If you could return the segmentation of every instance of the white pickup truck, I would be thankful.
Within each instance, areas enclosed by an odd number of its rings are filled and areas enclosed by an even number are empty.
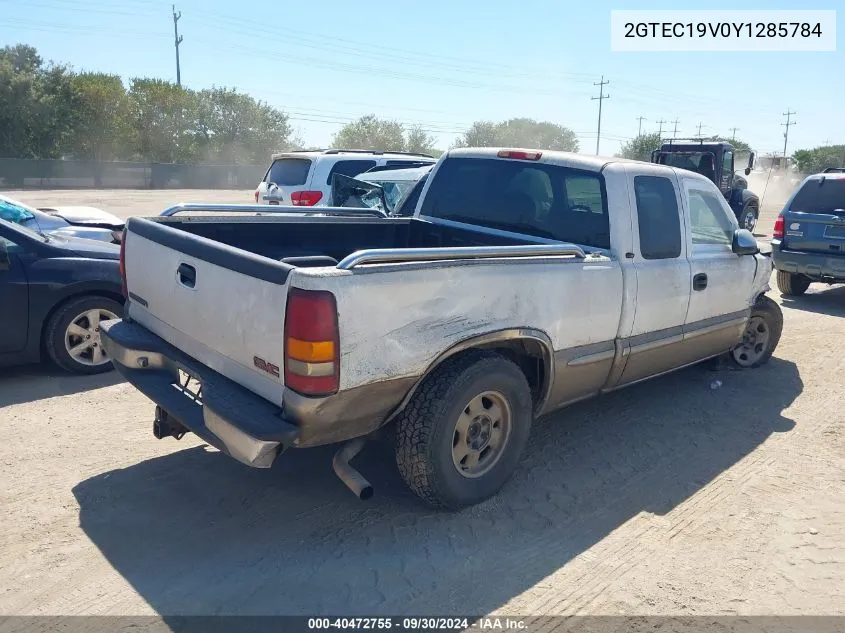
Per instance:
[[[575,402],[723,354],[742,367],[756,367],[768,361],[780,338],[783,319],[778,305],[765,296],[773,267],[749,232],[741,229],[720,191],[701,175],[665,166],[547,151],[460,149],[446,153],[399,207],[407,217],[365,217],[327,208],[322,217],[296,217],[296,208],[279,208],[285,215],[240,217],[248,207],[232,207],[233,213],[129,220],[123,242],[122,267],[128,300],[125,319],[102,324],[102,340],[118,371],[157,404],[154,435],[180,437],[189,431],[248,466],[269,467],[285,449],[346,442],[334,459],[335,472],[363,499],[373,488],[349,463],[366,439],[392,429],[398,468],[411,490],[432,505],[456,508],[474,504],[498,492],[517,466],[535,417]]]

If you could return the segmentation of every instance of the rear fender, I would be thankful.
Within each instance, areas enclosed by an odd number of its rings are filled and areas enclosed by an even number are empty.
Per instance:
[[[407,405],[423,381],[441,366],[447,360],[467,351],[480,349],[491,350],[500,350],[519,363],[524,372],[528,369],[520,362],[536,358],[541,364],[541,374],[532,381],[531,376],[526,375],[532,387],[535,415],[544,409],[554,382],[553,346],[550,337],[543,331],[531,328],[511,328],[492,332],[472,337],[459,342],[441,354],[431,363],[392,413],[386,418],[385,425],[393,420]]]

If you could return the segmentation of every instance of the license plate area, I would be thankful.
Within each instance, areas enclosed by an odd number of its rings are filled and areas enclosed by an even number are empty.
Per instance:
[[[200,380],[182,368],[178,367],[178,381],[172,383],[174,387],[192,400],[198,405],[202,405],[202,384]]]
[[[824,237],[828,238],[841,239],[845,240],[845,224],[837,225],[826,225],[824,232]]]

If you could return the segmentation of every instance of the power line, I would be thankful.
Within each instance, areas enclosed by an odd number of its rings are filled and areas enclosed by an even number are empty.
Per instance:
[[[786,123],[780,124],[785,127],[784,138],[783,154],[783,158],[786,159],[787,153],[787,145],[788,139],[789,127],[796,124],[796,122],[791,120],[791,116],[798,113],[792,111],[788,111],[782,115],[787,117]]]
[[[734,127],[730,128],[728,129],[730,129],[732,133],[731,138],[732,141],[735,141],[736,131],[740,128]]]
[[[658,134],[662,140],[663,125],[669,121],[662,120],[662,119],[656,122],[659,124],[659,129]]]
[[[601,126],[602,104],[603,100],[610,98],[610,95],[604,95],[603,90],[604,85],[609,84],[609,80],[605,81],[602,74],[601,82],[594,82],[594,85],[600,87],[600,93],[598,97],[591,97],[591,100],[599,100],[597,135],[596,140],[596,155],[599,155],[601,131]]]
[[[184,38],[178,33],[178,22],[181,17],[181,11],[177,13],[174,5],[172,5],[174,30],[174,36],[176,60],[177,85],[181,87],[181,78],[180,63],[179,48]]]
[[[673,121],[674,127],[673,134],[673,138],[677,138],[677,134],[678,132],[677,128],[679,121],[677,118]]]
[[[642,132],[642,121],[644,120],[648,120],[644,117],[642,116],[638,116],[640,117],[637,117],[638,123],[638,132],[637,137],[641,136]]]
[[[701,137],[701,130],[703,126],[701,122],[700,122],[697,127],[697,137]]]

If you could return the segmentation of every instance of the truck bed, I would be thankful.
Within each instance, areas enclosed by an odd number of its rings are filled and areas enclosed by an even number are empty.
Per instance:
[[[157,217],[148,219],[162,226],[222,244],[266,258],[298,266],[332,265],[328,258],[338,262],[355,251],[376,248],[410,248],[522,245],[538,244],[544,241],[496,234],[492,232],[446,226],[412,218],[314,217],[199,217]],[[133,230],[137,232],[140,223],[133,219]],[[156,233],[170,233],[173,240],[180,241],[171,231]]]

